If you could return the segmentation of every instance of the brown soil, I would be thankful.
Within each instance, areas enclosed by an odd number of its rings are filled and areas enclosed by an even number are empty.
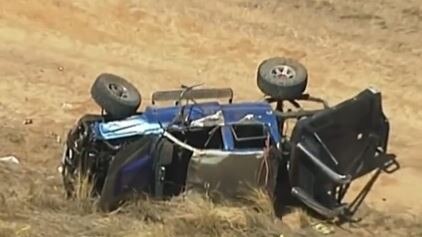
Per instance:
[[[336,230],[335,235],[352,236],[378,235],[397,236],[422,236],[421,220],[422,206],[422,160],[420,156],[422,132],[422,81],[418,78],[422,71],[422,5],[419,0],[396,1],[392,0],[354,1],[310,0],[262,0],[202,1],[162,0],[130,1],[116,0],[34,1],[18,0],[10,1],[0,0],[0,15],[0,156],[15,155],[22,162],[19,166],[0,164],[0,236],[272,236],[276,233],[289,236],[290,230],[282,224],[271,220],[270,215],[253,214],[250,210],[229,205],[215,206],[195,196],[191,201],[176,201],[165,204],[175,210],[169,211],[152,202],[140,204],[139,211],[129,211],[125,214],[101,215],[92,211],[88,204],[64,201],[60,178],[57,172],[61,149],[59,139],[82,113],[98,113],[98,109],[89,97],[89,86],[100,72],[112,72],[128,78],[143,92],[144,105],[148,104],[151,92],[162,89],[172,89],[182,84],[204,83],[209,86],[229,86],[235,89],[237,100],[254,100],[262,97],[255,85],[256,66],[261,60],[273,56],[285,56],[297,58],[308,67],[311,79],[308,91],[312,94],[322,96],[334,104],[350,97],[369,86],[374,86],[382,90],[384,107],[391,123],[390,152],[395,153],[402,167],[392,175],[383,174],[366,201],[363,222]],[[149,212],[157,212],[160,218],[150,218]],[[31,120],[31,124],[22,124],[26,120]]]

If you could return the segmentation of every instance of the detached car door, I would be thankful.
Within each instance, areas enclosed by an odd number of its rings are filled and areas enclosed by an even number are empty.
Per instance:
[[[307,206],[325,217],[332,217],[344,214],[347,208],[341,201],[350,183],[355,179],[377,168],[381,154],[386,152],[389,129],[389,124],[382,110],[381,94],[371,89],[366,89],[353,98],[343,102],[334,107],[315,114],[310,117],[299,120],[292,134],[291,141],[292,148],[290,158],[289,173],[292,190],[292,195],[302,202]]]

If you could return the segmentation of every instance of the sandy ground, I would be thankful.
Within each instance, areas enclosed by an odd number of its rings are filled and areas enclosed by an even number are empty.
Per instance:
[[[274,56],[294,57],[306,65],[311,77],[308,92],[325,97],[333,105],[354,95],[369,86],[375,86],[383,92],[384,109],[391,122],[390,152],[395,154],[402,167],[393,175],[383,175],[366,201],[369,210],[370,221],[364,221],[359,228],[337,232],[343,235],[384,234],[398,236],[422,236],[417,219],[422,215],[422,160],[420,156],[422,143],[422,79],[422,3],[418,0],[397,1],[393,0],[353,1],[311,0],[233,0],[229,1],[177,0],[168,1],[162,0],[129,1],[117,0],[34,1],[22,0],[7,1],[0,0],[0,155],[14,155],[22,161],[19,167],[0,166],[0,193],[0,236],[116,236],[149,236],[132,225],[144,226],[143,222],[130,215],[119,217],[102,217],[85,210],[81,212],[63,200],[60,181],[56,169],[59,162],[60,146],[57,138],[62,137],[75,120],[84,113],[100,111],[89,98],[89,88],[98,73],[111,72],[124,76],[137,85],[143,95],[144,105],[148,104],[153,91],[178,87],[181,83],[190,84],[203,82],[210,86],[231,86],[235,90],[237,100],[255,100],[262,96],[255,85],[256,67],[261,60]],[[151,231],[151,236],[176,236],[172,233]],[[36,192],[49,196],[46,200],[35,195]],[[188,229],[177,236],[190,235]],[[32,124],[24,125],[22,121],[30,119]],[[96,223],[97,229],[91,229],[90,222]],[[221,237],[225,232],[212,232]],[[197,236],[208,236],[200,231]],[[112,218],[114,224],[108,224]]]

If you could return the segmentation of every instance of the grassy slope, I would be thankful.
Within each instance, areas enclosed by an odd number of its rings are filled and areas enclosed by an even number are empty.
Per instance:
[[[421,132],[420,91],[422,87],[419,79],[422,49],[421,33],[422,9],[418,0],[399,1],[387,0],[362,1],[299,0],[295,1],[257,0],[208,1],[156,0],[139,1],[107,0],[81,0],[69,2],[46,0],[42,2],[21,0],[9,1],[0,0],[0,67],[2,74],[0,81],[1,154],[15,154],[22,162],[20,168],[0,167],[0,236],[199,236],[228,236],[252,234],[266,236],[280,232],[290,233],[285,226],[271,219],[266,204],[259,204],[265,211],[261,214],[229,204],[214,205],[201,198],[193,197],[187,201],[179,200],[164,205],[172,208],[167,210],[152,202],[126,208],[126,214],[106,216],[93,212],[87,203],[69,203],[63,199],[59,178],[56,172],[60,150],[57,140],[81,113],[99,111],[88,98],[89,87],[94,77],[104,70],[117,73],[130,79],[142,90],[145,103],[153,90],[174,88],[181,83],[205,82],[211,86],[229,85],[235,89],[237,100],[255,99],[261,96],[254,83],[256,65],[264,58],[276,55],[295,57],[305,63],[311,74],[309,92],[326,97],[333,104],[352,95],[371,84],[383,90],[385,107],[392,124],[391,150],[398,155],[403,167],[400,174],[383,177],[368,199],[369,208],[382,211],[369,211],[363,223],[346,231],[337,230],[336,234],[361,236],[382,233],[407,236],[417,236],[416,216],[421,212],[422,192],[415,189],[419,184],[422,163],[419,156]],[[296,227],[305,216],[300,214],[285,221]],[[22,121],[29,118],[34,120],[32,125],[22,125]]]

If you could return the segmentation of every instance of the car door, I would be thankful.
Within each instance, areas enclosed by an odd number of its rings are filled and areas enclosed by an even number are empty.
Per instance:
[[[109,167],[99,201],[99,206],[101,210],[107,211],[111,211],[119,206],[121,202],[129,198],[136,193],[150,192],[153,184],[153,174],[154,152],[160,139],[159,135],[146,135],[133,142],[116,154]]]

